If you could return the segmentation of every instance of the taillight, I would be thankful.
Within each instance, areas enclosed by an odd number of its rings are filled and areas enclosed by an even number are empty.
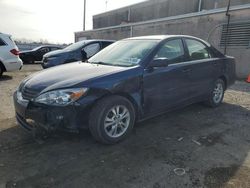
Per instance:
[[[13,49],[9,51],[11,52],[11,53],[17,56],[21,53],[16,49]]]

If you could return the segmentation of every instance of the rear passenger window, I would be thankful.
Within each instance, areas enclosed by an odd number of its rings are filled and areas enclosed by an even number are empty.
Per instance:
[[[6,44],[0,37],[0,46],[5,46]]]
[[[46,53],[50,51],[49,48],[41,48],[39,51],[42,53]]]
[[[191,60],[197,60],[210,58],[210,56],[206,46],[202,43],[196,40],[188,39],[185,40],[186,42],[189,53],[190,58],[191,56]]]
[[[155,59],[162,58],[166,58],[172,62],[170,63],[175,63],[182,62],[184,58],[184,51],[183,44],[181,39],[173,39],[175,40],[168,41],[162,46],[156,54],[154,58]]]

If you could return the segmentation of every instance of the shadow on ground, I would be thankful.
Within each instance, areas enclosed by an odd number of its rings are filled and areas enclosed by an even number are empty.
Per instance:
[[[95,142],[88,131],[84,131],[78,134],[59,133],[49,137],[43,144],[36,143],[31,136],[27,134],[20,128],[16,126],[0,132],[0,186],[15,187],[113,187],[183,187],[241,187],[245,182],[246,187],[250,187],[249,166],[244,164],[248,160],[250,147],[250,111],[239,106],[225,103],[217,109],[211,109],[197,104],[137,124],[131,136],[124,141],[116,145],[108,146]],[[185,175],[179,176],[174,173],[174,168],[184,168]]]
[[[12,78],[12,76],[7,75],[3,75],[0,77],[0,81],[11,80]]]

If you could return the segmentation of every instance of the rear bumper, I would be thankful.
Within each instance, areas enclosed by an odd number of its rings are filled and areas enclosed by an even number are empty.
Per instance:
[[[9,59],[9,60],[4,62],[4,65],[7,72],[12,71],[20,70],[22,68],[23,64],[22,60],[19,58],[12,58],[14,59]]]

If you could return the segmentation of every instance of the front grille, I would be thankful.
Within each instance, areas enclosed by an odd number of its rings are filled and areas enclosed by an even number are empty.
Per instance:
[[[21,93],[22,93],[22,97],[27,100],[30,100],[35,98],[35,96],[36,98],[39,92],[29,88],[25,87],[23,87]]]

